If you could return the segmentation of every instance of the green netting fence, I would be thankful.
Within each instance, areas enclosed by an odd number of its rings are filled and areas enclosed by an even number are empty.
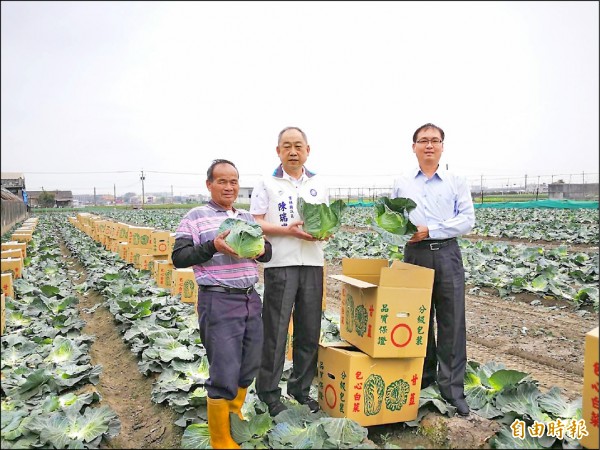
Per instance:
[[[473,203],[476,209],[483,208],[494,208],[498,209],[515,208],[521,209],[526,208],[547,208],[570,209],[599,209],[599,201],[586,201],[564,200],[539,200],[538,201],[506,202]],[[348,207],[370,207],[374,205],[374,202],[356,201],[347,202]]]
[[[523,209],[524,208],[544,208],[567,209],[599,209],[599,201],[587,201],[565,200],[539,200],[537,201],[515,202],[501,202],[475,203],[474,205],[476,209],[481,208],[494,208],[498,209],[513,208]]]

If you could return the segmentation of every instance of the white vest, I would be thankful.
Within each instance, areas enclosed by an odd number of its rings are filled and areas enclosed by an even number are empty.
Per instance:
[[[328,197],[328,189],[320,180],[317,175],[305,179],[300,187],[296,188],[290,180],[272,176],[264,177],[264,184],[268,194],[269,202],[268,209],[264,219],[272,224],[281,225],[301,220],[297,207],[297,196],[301,196],[306,201],[310,203],[327,203]],[[267,239],[272,243],[272,257],[270,261],[264,264],[264,268],[302,265],[307,266],[324,266],[324,257],[323,250],[324,242],[318,241],[311,242],[293,237],[267,235]]]

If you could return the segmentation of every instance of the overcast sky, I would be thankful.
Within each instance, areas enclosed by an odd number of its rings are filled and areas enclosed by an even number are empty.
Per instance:
[[[312,149],[306,167],[327,177],[334,186],[390,186],[395,175],[417,163],[411,147],[414,129],[429,121],[446,130],[445,149],[441,163],[471,179],[594,173],[597,182],[599,153],[599,2],[164,2],[1,2],[1,171],[25,173],[27,190],[71,190],[75,193],[141,192],[140,171],[145,172],[145,192],[205,193],[205,172],[213,158],[226,158],[238,165],[242,185],[252,185],[260,174],[270,173],[279,162],[275,150],[278,132],[288,125],[304,129]]]

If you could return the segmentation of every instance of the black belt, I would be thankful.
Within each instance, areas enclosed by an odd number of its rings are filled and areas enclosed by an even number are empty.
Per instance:
[[[411,247],[421,249],[427,249],[433,251],[439,250],[441,248],[445,247],[449,245],[457,239],[455,238],[448,238],[450,239],[436,240],[424,240],[414,243],[408,243]]]
[[[246,288],[238,288],[218,286],[204,285],[199,286],[200,291],[206,291],[226,293],[235,294],[244,294],[248,295],[254,290],[253,286]]]

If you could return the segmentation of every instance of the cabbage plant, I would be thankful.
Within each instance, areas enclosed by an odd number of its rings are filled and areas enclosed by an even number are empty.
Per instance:
[[[342,215],[346,207],[345,203],[339,199],[328,205],[324,203],[316,204],[309,203],[300,197],[298,199],[298,211],[304,223],[302,227],[305,232],[318,239],[326,239],[335,233],[340,227],[342,223]]]
[[[262,228],[256,223],[250,223],[240,219],[231,218],[227,218],[221,224],[218,231],[219,234],[230,229],[230,233],[226,236],[225,240],[230,247],[240,256],[244,258],[253,258],[259,255],[264,249],[264,238]]]

